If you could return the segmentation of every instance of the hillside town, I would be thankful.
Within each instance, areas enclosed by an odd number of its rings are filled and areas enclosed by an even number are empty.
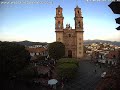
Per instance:
[[[85,56],[89,57],[91,61],[92,59],[94,62],[98,62],[106,64],[115,65],[117,64],[119,57],[120,50],[120,46],[114,45],[108,43],[104,43],[98,42],[100,43],[95,43],[84,45],[85,49]],[[37,59],[36,58],[36,56],[40,56],[39,55],[48,57],[48,45],[33,45],[31,46],[26,46],[26,48],[29,52],[31,56],[31,60]]]
[[[93,61],[103,63],[114,65],[118,64],[117,63],[119,58],[120,48],[120,47],[115,45],[104,43],[93,43],[90,45],[85,45],[86,53],[89,57],[90,55],[91,60],[95,60]]]

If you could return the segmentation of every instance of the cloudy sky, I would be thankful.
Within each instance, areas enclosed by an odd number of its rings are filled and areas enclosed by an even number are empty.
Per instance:
[[[70,0],[0,0],[0,40],[5,41],[21,41],[26,40],[42,42],[51,42],[55,41],[55,18],[54,20],[55,15],[55,11],[57,6],[59,5],[63,8],[64,24],[64,28],[68,22],[74,29],[74,9],[76,6],[77,4],[82,10],[82,14],[84,22],[84,38],[85,40],[92,39],[90,40],[96,39],[107,40],[116,41],[120,41],[120,31],[117,31],[115,28],[119,26],[115,23],[115,18],[117,18],[120,16],[115,14],[114,14],[108,6],[111,3],[110,0],[99,0],[101,1],[95,0]]]

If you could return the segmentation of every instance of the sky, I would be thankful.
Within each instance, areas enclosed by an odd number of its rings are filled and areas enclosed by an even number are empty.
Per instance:
[[[118,31],[114,28],[117,28],[119,25],[115,23],[115,18],[118,18],[119,16],[120,15],[114,14],[113,14],[112,10],[107,6],[112,2],[109,0],[0,0],[0,40],[3,41],[20,41],[27,40],[37,42],[48,42],[48,43],[56,41],[55,26],[55,20],[56,8],[59,4],[63,9],[64,23],[64,27],[65,27],[67,23],[71,25],[72,28],[75,28],[74,23],[74,9],[76,6],[77,5],[80,7],[82,11],[84,32],[84,40],[88,40],[89,39],[91,40],[96,39],[114,41],[120,41],[120,31]]]

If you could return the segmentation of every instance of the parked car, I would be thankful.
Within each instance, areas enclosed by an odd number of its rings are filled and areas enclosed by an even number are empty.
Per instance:
[[[102,78],[105,78],[106,74],[106,72],[103,72],[101,75]]]

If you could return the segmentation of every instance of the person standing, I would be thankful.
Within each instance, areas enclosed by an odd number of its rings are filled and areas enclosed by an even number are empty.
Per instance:
[[[97,65],[99,64],[96,64],[95,67],[95,74],[97,71]]]
[[[62,76],[61,85],[62,90],[64,87],[64,80]]]
[[[64,87],[64,83],[62,82],[61,88],[63,89]]]
[[[95,68],[95,72],[96,74],[96,70]]]

